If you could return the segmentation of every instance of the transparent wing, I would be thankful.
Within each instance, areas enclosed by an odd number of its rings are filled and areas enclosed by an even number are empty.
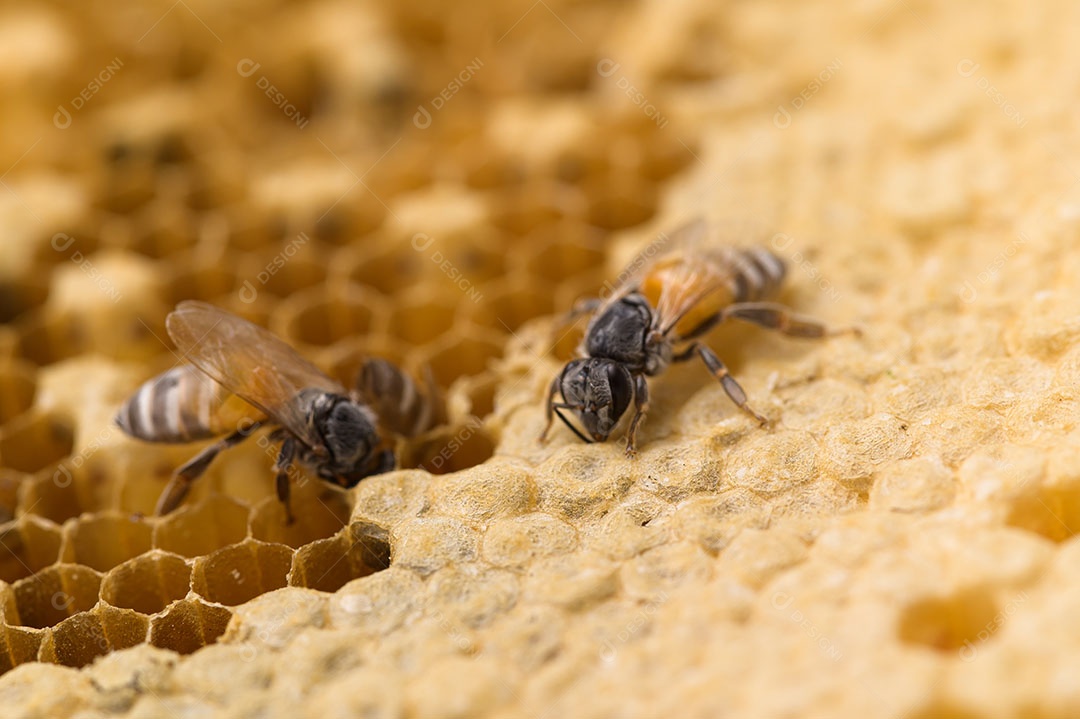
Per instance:
[[[679,254],[684,248],[703,246],[707,235],[707,224],[703,218],[697,218],[680,227],[671,233],[662,233],[651,243],[638,252],[630,261],[613,283],[606,285],[604,289],[608,294],[593,316],[597,316],[627,295],[639,290],[653,268]]]
[[[225,388],[257,408],[312,447],[321,446],[321,440],[308,425],[303,406],[295,400],[300,391],[312,388],[334,393],[346,394],[342,386],[324,374],[269,331],[211,305],[194,301],[184,301],[167,317],[166,324],[169,333],[185,360],[196,366]]]
[[[732,300],[734,285],[733,267],[737,259],[734,249],[717,244],[704,219],[699,218],[680,227],[668,235],[660,235],[656,241],[637,254],[620,276],[612,292],[594,316],[599,315],[610,305],[632,292],[640,292],[647,298],[654,309],[653,328],[665,335],[675,332],[679,328],[689,332],[697,322],[703,320]]]

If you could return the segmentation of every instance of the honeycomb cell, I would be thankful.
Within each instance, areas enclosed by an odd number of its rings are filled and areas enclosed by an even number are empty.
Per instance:
[[[234,269],[220,264],[189,264],[185,263],[178,266],[169,278],[166,293],[169,303],[175,305],[181,301],[190,299],[210,302],[237,289],[239,283]]]
[[[13,584],[20,625],[37,628],[51,627],[70,616],[90,609],[98,602],[101,579],[101,574],[89,568],[71,564],[56,564],[34,574],[23,578]]]
[[[0,428],[0,456],[8,468],[31,473],[58,462],[72,453],[73,445],[73,429],[70,423],[57,417],[40,414],[24,414]]]
[[[537,187],[523,186],[507,191],[499,191],[492,196],[491,201],[492,212],[491,221],[496,228],[510,235],[521,237],[558,222],[564,215],[560,202],[546,186]]]
[[[236,204],[223,207],[221,220],[225,227],[227,245],[240,251],[248,251],[258,249],[270,243],[282,240],[285,234],[285,224],[262,209],[245,204]]]
[[[287,298],[295,293],[303,290],[322,286],[325,282],[327,273],[325,265],[303,256],[278,259],[280,253],[267,257],[261,253],[247,264],[247,272],[238,276],[242,301],[250,302],[253,294],[257,296],[268,294],[276,298]]]
[[[354,579],[364,577],[387,568],[390,563],[390,547],[387,531],[375,525],[357,522],[333,537],[308,543],[295,552],[289,577],[289,585],[329,592],[333,592]]]
[[[17,626],[10,626],[6,623],[0,623],[0,675],[20,664],[31,661],[36,660],[45,632],[39,629]]]
[[[656,211],[655,191],[651,186],[643,184],[631,185],[621,182],[608,180],[593,186],[587,190],[590,199],[587,210],[587,220],[594,226],[607,230],[619,230],[641,224],[652,218]]]
[[[975,587],[948,596],[930,597],[911,603],[903,609],[899,618],[897,630],[902,641],[943,651],[956,651],[968,645],[975,645],[981,641],[980,632],[991,625],[999,611],[997,603],[991,593],[985,589]]]
[[[360,288],[353,288],[346,293],[329,295],[320,287],[313,292],[294,294],[280,309],[281,322],[273,327],[280,335],[296,344],[312,345],[321,347],[333,344],[337,341],[367,334],[371,326],[372,308],[379,301]]]
[[[583,273],[591,272],[603,267],[606,255],[597,230],[567,221],[559,224],[545,232],[538,250],[528,259],[527,270],[531,277],[543,278],[552,282],[559,283],[578,278]]]
[[[133,610],[146,615],[154,614],[163,610],[174,601],[185,598],[191,584],[192,571],[184,557],[156,550],[146,552],[111,569],[104,577],[101,588],[101,599],[116,608]]]
[[[493,456],[495,448],[494,442],[478,418],[470,417],[460,425],[441,427],[409,443],[399,454],[399,465],[404,468],[421,468],[433,474],[449,474],[480,465]]]
[[[150,622],[149,641],[152,645],[184,654],[189,654],[216,641],[224,632],[232,615],[231,611],[223,607],[208,604],[198,599],[185,599],[173,603],[161,614],[152,618]]]
[[[56,562],[59,556],[62,541],[60,528],[52,522],[33,515],[29,514],[0,526],[0,546],[4,551],[0,552],[0,580],[12,582],[32,574]]]
[[[6,278],[0,279],[0,324],[12,322],[31,310],[43,304],[47,298],[49,287],[42,274],[30,277],[18,278]]]
[[[0,525],[6,524],[15,517],[20,489],[25,484],[33,481],[32,477],[23,473],[10,470],[0,469]]]
[[[538,316],[552,313],[554,309],[553,293],[544,289],[531,287],[529,283],[521,279],[511,277],[483,287],[484,302],[470,307],[469,318],[472,323],[499,332],[514,332],[525,322]]]
[[[405,342],[415,345],[422,345],[435,340],[451,329],[456,311],[453,303],[445,301],[445,297],[423,301],[404,302],[395,305],[388,324],[388,328],[391,334]]]
[[[82,350],[86,343],[85,334],[71,317],[45,313],[38,308],[19,319],[18,326],[18,351],[20,356],[39,366],[45,366],[76,355]]]
[[[144,554],[151,548],[152,529],[146,521],[137,517],[109,513],[80,517],[65,525],[64,561],[72,562],[104,572],[131,558]]]
[[[351,513],[351,504],[349,495],[332,487],[321,480],[304,479],[303,484],[294,481],[290,502],[295,521],[287,525],[284,508],[275,496],[267,497],[256,506],[250,517],[250,531],[252,538],[264,542],[286,545],[290,547],[297,548],[309,542],[326,538],[336,533],[345,525]]]
[[[12,361],[0,364],[0,426],[30,409],[33,403],[36,390],[35,374],[32,366],[24,362]]]
[[[193,247],[197,239],[197,231],[192,222],[190,213],[166,203],[154,203],[144,208],[142,216],[138,217],[133,225],[130,250],[152,258],[166,258]]]
[[[247,536],[249,507],[225,495],[212,495],[194,505],[187,505],[159,520],[154,527],[152,535],[152,544],[154,548],[189,558],[209,554],[223,547],[238,543]]]
[[[100,606],[90,611],[80,612],[62,621],[46,634],[40,648],[39,659],[73,667],[81,667],[91,663],[95,659],[112,651],[135,646],[145,641],[149,622],[148,618],[136,612],[104,606]]]
[[[448,387],[459,377],[478,374],[487,369],[490,361],[501,354],[501,346],[498,342],[483,335],[477,337],[469,336],[455,336],[451,334],[437,345],[431,346],[425,354],[419,357],[419,363],[429,365],[440,386]]]
[[[288,574],[291,568],[294,550],[286,545],[248,540],[225,547],[205,557],[195,560],[191,589],[208,601],[229,606],[237,606],[267,592],[286,586]]]
[[[386,208],[370,193],[350,197],[350,201],[338,203],[314,222],[314,238],[332,245],[346,246],[354,243],[379,229],[384,223],[387,213]]]
[[[407,237],[392,243],[383,243],[385,248],[372,254],[362,256],[356,260],[355,266],[348,274],[350,281],[371,287],[388,296],[396,294],[400,288],[416,285],[426,267],[424,257],[410,245]]]

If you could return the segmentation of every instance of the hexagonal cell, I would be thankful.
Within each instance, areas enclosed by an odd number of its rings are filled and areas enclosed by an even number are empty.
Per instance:
[[[277,242],[285,238],[286,224],[263,209],[244,204],[226,205],[224,212],[228,246],[237,250],[244,251],[260,248],[271,242]]]
[[[692,144],[689,148],[677,140],[669,140],[664,137],[657,136],[652,138],[645,146],[645,158],[639,170],[643,177],[657,183],[662,182],[683,169],[694,160],[695,154],[698,150]]]
[[[46,468],[21,482],[18,492],[18,511],[25,513],[32,509],[33,514],[60,524],[69,519],[94,508],[86,490],[93,490],[93,478],[87,462],[76,468],[71,468],[66,460],[51,468]]]
[[[589,199],[586,218],[589,223],[606,230],[618,230],[634,226],[645,222],[656,214],[656,190],[651,184],[619,182],[615,179],[604,178],[587,189]]]
[[[41,306],[47,298],[49,288],[43,272],[29,277],[16,277],[0,279],[0,323],[9,323],[35,307]]]
[[[379,300],[360,288],[353,288],[346,293],[335,293],[331,296],[321,287],[311,292],[295,295],[282,305],[272,325],[273,330],[292,343],[320,346],[328,346],[340,340],[365,335],[371,326],[372,307],[380,304]]]
[[[350,197],[348,202],[339,202],[314,221],[314,234],[316,239],[332,245],[348,245],[378,229],[384,223],[387,212],[385,207],[371,193],[359,193]]]
[[[0,624],[0,675],[20,664],[36,660],[38,656],[39,649],[46,632],[38,629]]]
[[[104,606],[99,606],[92,610],[78,613],[62,621],[46,634],[41,644],[38,659],[74,667],[81,667],[112,651],[138,645],[146,641],[149,618],[134,611]]]
[[[18,351],[20,356],[39,366],[44,366],[77,355],[85,345],[85,337],[82,330],[71,318],[48,314],[40,309],[35,309],[21,318],[18,324]]]
[[[221,263],[207,264],[195,264],[183,263],[174,269],[167,282],[166,297],[171,305],[186,299],[192,299],[212,302],[216,298],[236,290],[238,285],[236,273],[232,267]]]
[[[423,256],[411,246],[407,237],[394,243],[380,243],[381,246],[391,245],[374,254],[361,256],[354,260],[355,265],[348,275],[350,281],[373,288],[388,296],[394,295],[400,288],[414,285],[425,270],[425,261]]]
[[[331,536],[342,528],[351,514],[351,499],[348,494],[320,480],[305,477],[301,482],[293,482],[290,501],[295,521],[286,525],[284,509],[276,497],[268,497],[255,508],[250,521],[251,535],[254,539],[273,544],[282,544],[296,548],[313,541]]]
[[[164,258],[194,246],[198,238],[198,234],[192,220],[192,213],[165,202],[155,202],[142,210],[134,219],[130,250],[154,258]]]
[[[547,184],[537,186],[529,184],[506,191],[497,192],[491,198],[491,222],[495,227],[512,235],[523,236],[559,221],[564,215],[563,199],[553,194],[551,186]]]
[[[525,322],[538,316],[549,314],[554,310],[553,296],[551,292],[532,286],[526,279],[508,278],[483,287],[484,301],[470,308],[469,317],[472,322],[499,332],[513,332]]]
[[[150,619],[149,642],[155,646],[175,651],[182,654],[189,654],[216,641],[224,632],[232,615],[231,611],[223,607],[208,604],[198,599],[190,598],[175,602],[163,613]]]
[[[90,609],[98,602],[101,574],[89,568],[71,564],[56,564],[14,583],[13,588],[16,599],[20,625],[38,628],[53,626],[70,616]]]
[[[294,556],[288,584],[329,592],[335,591],[351,580],[369,575],[388,567],[390,563],[389,534],[386,529],[370,523],[357,522],[333,537],[309,543],[299,549]]]
[[[418,301],[396,303],[387,326],[391,334],[405,342],[415,345],[425,344],[435,340],[450,329],[456,312],[454,304],[443,298]]]
[[[33,481],[33,477],[23,473],[0,468],[0,526],[15,518],[19,492],[23,485]]]
[[[233,606],[242,604],[260,595],[287,585],[287,576],[291,566],[294,550],[286,545],[247,540],[239,544],[223,548],[206,557],[200,558],[195,561],[192,585],[193,590],[208,601]]]
[[[241,542],[247,535],[250,508],[229,496],[220,494],[209,496],[194,505],[186,505],[159,520],[153,528],[152,547],[186,557],[195,557],[209,554],[223,547]]]
[[[73,430],[69,422],[60,418],[39,414],[23,414],[0,428],[0,454],[6,467],[32,473],[58,462],[72,453],[74,439]]]
[[[158,550],[153,550],[125,562],[111,569],[104,577],[101,588],[101,599],[116,608],[133,610],[148,615],[162,611],[174,601],[185,598],[191,585],[192,569],[183,557]]]
[[[481,418],[485,418],[494,412],[495,396],[498,385],[498,379],[494,373],[486,372],[479,375],[467,378],[462,384],[462,389],[469,402],[466,412],[470,415]]]
[[[473,331],[472,336],[448,335],[447,341],[431,347],[419,357],[415,358],[421,365],[426,364],[430,366],[439,385],[448,388],[457,378],[481,373],[487,368],[491,359],[500,356],[502,349],[501,343],[493,339],[489,339],[487,333]]]
[[[25,362],[13,361],[6,361],[0,364],[0,424],[4,424],[19,415],[29,410],[33,403],[36,387],[35,372],[33,366]]]
[[[62,560],[73,562],[104,572],[131,558],[138,556],[150,550],[152,529],[148,522],[138,517],[116,513],[81,516],[64,526],[65,541]]]
[[[281,250],[267,257],[269,250],[263,253],[257,253],[252,260],[246,263],[246,273],[242,272],[239,277],[240,285],[245,287],[244,282],[248,282],[259,293],[267,293],[279,298],[287,298],[299,291],[324,285],[326,278],[325,264],[300,256],[285,258]],[[272,249],[279,247],[275,245]]]
[[[60,527],[48,521],[32,515],[25,515],[18,519],[0,526],[0,573],[0,581],[12,582],[30,575],[56,562],[60,552],[62,540]]]
[[[457,426],[437,428],[421,437],[407,443],[398,461],[402,468],[421,468],[433,474],[446,474],[463,470],[480,464],[493,456],[495,444],[480,420],[474,417]]]
[[[539,249],[528,259],[527,268],[530,276],[547,279],[553,282],[564,282],[584,272],[597,270],[603,267],[606,257],[599,231],[577,223],[566,222],[558,225],[555,232],[544,232],[546,241],[539,245]]]

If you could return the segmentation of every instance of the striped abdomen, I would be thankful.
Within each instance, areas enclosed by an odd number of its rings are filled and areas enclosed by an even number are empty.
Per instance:
[[[116,422],[125,433],[145,441],[156,442],[181,443],[211,438],[235,430],[245,417],[256,419],[260,416],[255,409],[229,392],[194,366],[182,365],[169,370],[146,382],[124,403],[116,417]]]
[[[786,264],[772,252],[760,247],[732,249],[728,258],[732,272],[731,283],[732,302],[743,302],[764,300],[776,294],[786,274]]]
[[[365,361],[356,383],[365,400],[374,410],[382,426],[394,433],[406,437],[415,437],[439,423],[442,415],[437,388],[433,380],[429,377],[427,392],[421,393],[412,379],[388,361],[376,358]]]

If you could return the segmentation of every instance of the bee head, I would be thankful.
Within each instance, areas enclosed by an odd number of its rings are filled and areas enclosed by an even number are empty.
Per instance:
[[[346,488],[354,486],[363,478],[392,468],[392,453],[390,466],[386,467],[386,453],[376,451],[380,442],[373,413],[365,406],[345,397],[335,397],[336,401],[327,410],[319,423],[319,429],[329,454],[319,469],[320,476]]]
[[[606,440],[628,407],[633,396],[633,381],[629,370],[620,363],[604,358],[575,359],[567,364],[560,377],[560,389],[564,401],[560,408],[569,409],[576,415],[588,436],[583,435],[575,428],[567,423],[584,440],[601,442]],[[565,418],[559,413],[565,423]]]

